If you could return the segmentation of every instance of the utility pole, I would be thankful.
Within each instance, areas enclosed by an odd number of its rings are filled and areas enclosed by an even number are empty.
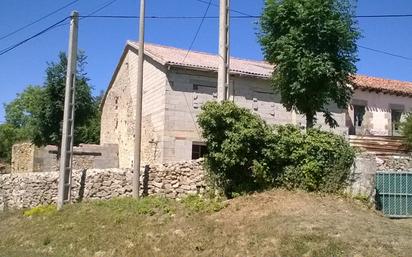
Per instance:
[[[74,120],[75,116],[75,82],[77,58],[78,34],[78,19],[79,13],[76,11],[72,11],[71,17],[69,41],[68,56],[66,80],[64,109],[63,126],[60,154],[59,180],[58,189],[57,209],[61,209],[66,202],[70,202],[71,196],[72,165],[73,153]]]
[[[228,89],[230,81],[229,65],[230,63],[229,42],[230,34],[229,25],[230,19],[229,4],[230,0],[220,0],[219,30],[219,59],[218,82],[218,100],[221,101],[227,100]]]
[[[142,115],[142,104],[143,82],[143,76],[144,54],[145,18],[145,0],[140,0],[140,11],[139,34],[138,64],[137,85],[136,105],[135,132],[134,164],[133,183],[133,197],[138,198],[140,197],[140,174],[141,152],[141,137]]]

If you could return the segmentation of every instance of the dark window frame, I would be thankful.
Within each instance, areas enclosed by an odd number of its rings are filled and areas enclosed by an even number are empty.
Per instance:
[[[192,142],[192,160],[195,160],[204,157],[205,154],[207,154],[207,147],[206,143],[202,142]]]
[[[353,105],[354,121],[354,126],[357,127],[361,127],[363,125],[364,117],[366,113],[366,106],[364,105]]]

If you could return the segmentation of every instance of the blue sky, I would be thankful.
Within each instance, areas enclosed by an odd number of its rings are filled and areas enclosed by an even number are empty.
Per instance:
[[[0,123],[4,121],[4,109],[2,104],[11,100],[28,85],[41,85],[44,80],[46,63],[55,60],[59,51],[67,51],[68,25],[55,29],[0,57]],[[82,19],[80,23],[79,36],[79,47],[85,51],[88,58],[87,71],[96,94],[106,88],[127,40],[137,40],[137,20]],[[409,18],[379,18],[359,19],[359,25],[364,35],[358,44],[412,58],[412,17]],[[0,0],[1,13],[0,20],[0,37],[43,16],[52,11],[71,2],[60,0]],[[157,20],[147,20],[146,29],[146,38],[148,42],[188,48],[196,32],[200,20]],[[358,68],[360,74],[403,80],[412,81],[412,61],[396,58],[360,48]],[[231,33],[231,52],[233,56],[254,59],[262,59],[261,50],[256,38],[257,26],[254,19],[237,19],[232,21]],[[80,0],[75,4],[16,34],[0,41],[1,50],[36,33],[68,15],[75,8],[82,15],[86,15],[110,1],[106,0]],[[164,16],[202,16],[207,5],[196,0],[147,0],[147,15]],[[385,14],[412,14],[412,1],[408,0],[358,0],[357,14],[362,15]],[[206,19],[192,49],[216,53],[218,38],[218,19]],[[118,0],[95,15],[138,15],[139,0]],[[260,15],[264,0],[231,0],[231,8],[253,15]],[[218,16],[218,8],[211,6],[208,13],[209,16]],[[211,0],[217,4],[219,0]]]

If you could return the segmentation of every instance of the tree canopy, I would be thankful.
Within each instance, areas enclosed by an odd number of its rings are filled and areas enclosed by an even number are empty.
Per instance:
[[[57,62],[48,63],[44,85],[40,86],[29,86],[12,101],[5,105],[5,124],[0,125],[0,158],[10,160],[12,145],[20,141],[30,141],[39,146],[51,144],[60,146],[64,105],[65,83],[66,79],[67,59],[65,53],[60,53]],[[92,92],[92,88],[89,84],[89,79],[84,71],[86,63],[86,56],[80,51],[77,64],[76,86],[75,125],[75,144],[84,143],[98,143],[100,134],[100,112],[99,108],[101,97],[93,97]]]
[[[45,145],[49,144],[60,145],[61,138],[63,111],[64,113],[64,100],[67,64],[67,58],[65,53],[60,53],[58,62],[51,62],[46,70],[46,79],[43,88],[43,95],[37,120],[38,121],[36,133],[33,136],[32,141],[37,145]],[[85,126],[97,113],[98,109],[96,108],[94,99],[91,93],[91,88],[87,81],[89,81],[84,70],[86,62],[86,56],[81,52],[78,57],[76,78],[75,111],[75,133],[78,133],[79,128]],[[77,136],[74,143],[80,143]]]
[[[334,103],[339,108],[346,108],[353,93],[348,84],[352,82],[352,76],[356,73],[357,49],[356,42],[360,35],[356,22],[353,18],[354,12],[354,4],[349,0],[266,0],[262,17],[260,21],[261,27],[259,38],[265,58],[270,63],[276,66],[273,73],[272,84],[275,90],[280,93],[282,102],[288,111],[295,110],[299,113],[306,115],[307,127],[312,127],[316,119],[316,112],[323,112],[326,123],[333,127],[338,125],[328,107]]]

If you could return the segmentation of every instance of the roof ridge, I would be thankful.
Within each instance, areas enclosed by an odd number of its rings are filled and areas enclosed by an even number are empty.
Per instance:
[[[158,44],[159,43],[146,42],[145,44],[163,48],[173,49],[181,51],[187,51],[190,49],[181,48],[174,46]],[[272,65],[271,64],[263,60],[250,59],[232,56],[229,58],[244,61],[246,61],[260,63],[268,65]],[[213,56],[217,57],[219,55],[216,53],[212,53],[204,51],[194,50],[190,50],[190,52],[201,54],[210,55],[208,56]],[[129,41],[133,43],[133,44],[137,44],[137,42],[135,41]]]

